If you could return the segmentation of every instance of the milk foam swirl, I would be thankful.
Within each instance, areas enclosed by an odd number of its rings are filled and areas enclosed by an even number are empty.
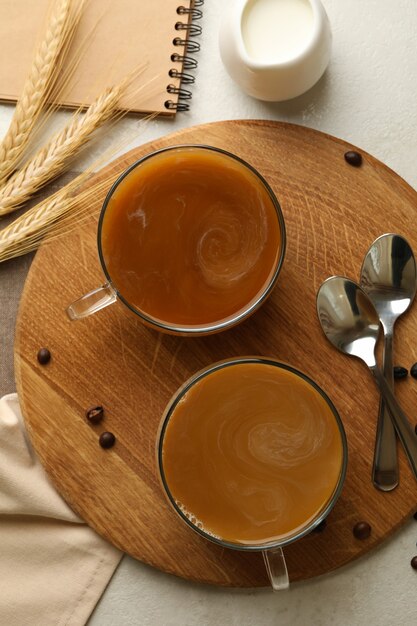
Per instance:
[[[223,488],[229,500],[238,507],[251,525],[259,525],[285,518],[298,498],[303,497],[306,487],[297,475],[299,468],[313,464],[317,456],[330,446],[334,435],[314,405],[302,406],[296,415],[288,415],[281,419],[274,405],[276,401],[273,390],[273,382],[270,390],[271,402],[263,402],[263,408],[246,412],[242,418],[245,397],[251,393],[251,381],[248,380],[240,398],[235,394],[232,402],[236,405],[242,404],[242,412],[234,412],[235,418],[223,423],[216,436],[218,449],[222,464],[230,469],[235,481],[225,481]],[[248,503],[256,499],[266,512],[261,523],[255,516],[250,513],[252,506],[242,507],[240,503],[246,499]],[[292,393],[292,388],[280,385],[279,393],[285,396]],[[214,434],[208,426],[206,433],[208,439],[214,439]],[[206,463],[210,464],[211,458],[207,455]],[[311,491],[315,487],[310,485],[306,488]]]
[[[328,444],[329,434],[326,430],[322,421],[310,419],[306,414],[296,427],[280,422],[263,422],[254,426],[248,433],[248,453],[255,459],[278,467],[282,469],[289,468],[314,459],[319,451]]]
[[[244,210],[240,211],[222,202],[217,202],[199,218],[195,228],[197,264],[206,283],[217,289],[228,289],[232,283],[241,280],[255,265],[259,259],[264,247],[268,232],[266,215],[263,206],[259,205],[259,216],[255,215],[254,211]]]

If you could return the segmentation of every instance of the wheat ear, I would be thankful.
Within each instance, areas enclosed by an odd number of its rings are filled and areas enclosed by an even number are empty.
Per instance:
[[[22,204],[44,185],[63,171],[68,162],[91,137],[95,130],[117,113],[117,106],[124,84],[112,88],[108,88],[88,109],[85,114],[77,112],[63,130],[56,134],[44,148],[39,149],[26,165],[19,171],[14,174],[0,190],[0,216],[11,212]]]
[[[97,201],[98,197],[106,192],[114,178],[114,174],[109,175],[98,183],[78,193],[79,187],[91,176],[91,172],[86,172],[81,174],[57,192],[33,207],[6,227],[0,233],[0,262],[23,255],[36,249],[42,240],[53,231],[55,236],[67,232],[70,227],[79,224],[79,219],[74,221],[75,217],[81,218],[83,214],[90,214],[92,204]]]
[[[107,174],[100,176],[100,181],[83,188],[86,182],[93,174],[95,168],[106,161],[117,152],[121,151],[128,141],[124,140],[116,146],[110,146],[100,157],[98,161],[93,164],[61,189],[37,204],[0,231],[0,262],[24,255],[37,249],[40,244],[44,239],[53,240],[66,234],[78,226],[83,219],[90,216],[92,211],[103,198],[114,181],[115,175],[113,170]],[[144,126],[154,118],[156,113],[140,120],[140,127]]]
[[[73,21],[70,10],[71,0],[58,0],[55,6],[44,37],[41,44],[36,53],[28,76],[24,85],[22,94],[16,105],[15,111],[9,128],[0,145],[0,182],[6,180],[16,167],[23,152],[29,141],[31,132],[44,106],[51,87],[51,82],[59,54],[67,40],[73,26]]]

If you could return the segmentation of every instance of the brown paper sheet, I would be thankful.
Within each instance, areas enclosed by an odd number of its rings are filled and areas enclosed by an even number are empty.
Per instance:
[[[187,16],[177,14],[178,5],[190,8],[190,0],[87,0],[80,22],[63,71],[81,54],[80,60],[70,84],[57,99],[59,103],[68,106],[88,105],[106,87],[115,84],[141,65],[146,63],[146,68],[139,78],[135,79],[121,103],[122,108],[142,113],[155,112],[172,115],[173,111],[167,110],[163,103],[169,99],[177,103],[177,96],[166,92],[167,84],[179,85],[179,80],[169,77],[169,69],[174,68],[181,72],[182,63],[171,61],[171,55],[176,53],[183,54],[184,48],[173,45],[173,40],[180,35],[185,40],[184,31],[179,32],[175,28],[176,21],[187,22]],[[31,64],[34,52],[45,30],[48,12],[51,6],[51,0],[0,0],[0,39],[2,50],[0,57],[0,100],[14,101],[18,99]]]

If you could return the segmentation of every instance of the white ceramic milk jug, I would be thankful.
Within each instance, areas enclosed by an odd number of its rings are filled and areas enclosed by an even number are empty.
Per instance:
[[[319,0],[235,0],[221,26],[219,43],[221,57],[228,72],[234,81],[248,94],[259,99],[269,101],[281,101],[290,99],[300,95],[312,87],[324,73],[330,59],[331,41],[331,28],[325,9]]]

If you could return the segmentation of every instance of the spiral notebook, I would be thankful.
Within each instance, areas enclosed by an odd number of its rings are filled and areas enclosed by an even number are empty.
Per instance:
[[[201,6],[204,0],[88,0],[84,9],[64,67],[77,59],[77,65],[69,84],[56,99],[60,105],[72,107],[90,104],[106,87],[118,82],[141,65],[145,66],[144,71],[132,83],[126,95],[121,101],[121,108],[141,113],[157,112],[166,115],[174,115],[178,111],[188,110],[191,97],[190,87],[195,79],[194,71],[197,66],[195,55],[199,50],[199,43],[195,39],[202,32],[198,21],[202,16]],[[52,0],[0,0],[0,39],[3,51],[0,57],[0,101],[17,101],[31,65],[34,52],[46,27],[48,11]]]

